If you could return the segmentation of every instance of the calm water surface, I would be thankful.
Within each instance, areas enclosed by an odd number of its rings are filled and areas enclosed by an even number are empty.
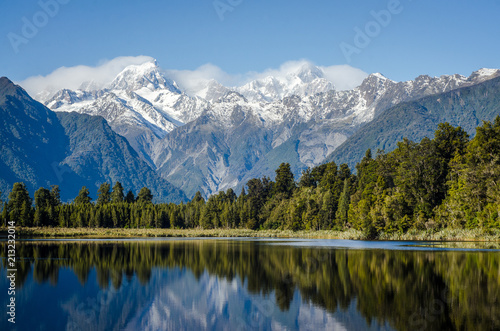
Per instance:
[[[401,242],[379,242],[336,240],[208,239],[140,240],[38,240],[17,242],[16,323],[17,330],[407,330],[500,330],[500,252],[498,245]],[[8,301],[5,259],[6,249],[3,241],[0,277],[0,305],[5,308]],[[6,309],[0,315],[0,330],[16,329],[7,320]]]

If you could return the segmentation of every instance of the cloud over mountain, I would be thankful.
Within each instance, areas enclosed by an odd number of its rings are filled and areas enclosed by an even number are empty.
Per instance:
[[[62,89],[70,89],[75,90],[79,88],[85,83],[90,83],[97,88],[101,88],[106,84],[110,82],[125,68],[130,65],[135,65],[144,63],[153,60],[150,56],[127,56],[117,57],[111,60],[103,60],[96,66],[89,66],[81,65],[70,67],[61,67],[55,70],[51,73],[45,76],[32,76],[18,83],[32,96],[37,97],[42,92],[47,92],[52,93]]]
[[[119,72],[130,65],[139,65],[154,59],[148,56],[124,56],[109,60],[105,60],[95,66],[88,66],[80,65],[72,67],[61,67],[46,76],[32,76],[18,83],[37,99],[45,99],[58,90],[65,89],[75,90],[84,87],[91,89],[100,89],[113,80]],[[250,72],[239,74],[230,74],[214,64],[207,63],[193,70],[186,70],[168,69],[164,70],[165,75],[176,82],[187,94],[194,95],[206,87],[209,81],[214,80],[227,87],[238,87],[255,80],[272,76],[281,81],[286,81],[288,75],[299,71],[303,68],[316,66],[311,62],[306,60],[284,62],[279,68],[270,68],[260,72]],[[334,65],[332,66],[317,66],[322,71],[321,75],[326,79],[334,84],[337,90],[348,90],[360,85],[363,80],[369,75],[360,69],[345,65]]]

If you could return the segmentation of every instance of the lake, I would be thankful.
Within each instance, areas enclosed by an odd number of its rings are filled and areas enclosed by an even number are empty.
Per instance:
[[[16,308],[16,330],[409,330],[500,330],[500,253],[499,244],[395,242],[332,240],[270,239],[194,239],[33,240],[17,242]],[[0,315],[0,330],[15,329],[7,320],[8,286],[5,242],[3,242],[0,284],[0,303],[4,311]]]

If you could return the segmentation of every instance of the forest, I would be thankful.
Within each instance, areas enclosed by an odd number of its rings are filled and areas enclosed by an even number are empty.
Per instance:
[[[424,138],[419,143],[402,138],[395,150],[390,152],[367,150],[363,159],[357,164],[355,173],[345,164],[326,163],[303,171],[299,180],[295,180],[289,164],[283,162],[276,171],[274,180],[268,177],[250,179],[238,196],[231,188],[204,199],[199,191],[188,203],[153,203],[153,196],[146,186],[136,194],[125,190],[120,182],[101,184],[95,202],[89,195],[89,190],[84,186],[71,203],[61,203],[59,187],[39,188],[32,199],[24,183],[15,183],[7,201],[1,203],[3,225],[12,224],[29,227],[173,228],[228,228],[314,230],[326,229],[343,230],[353,228],[364,232],[367,238],[376,238],[379,233],[405,232],[411,229],[436,231],[446,228],[471,229],[500,229],[500,116],[492,122],[482,122],[472,140],[464,129],[445,123],[440,123],[432,139]]]

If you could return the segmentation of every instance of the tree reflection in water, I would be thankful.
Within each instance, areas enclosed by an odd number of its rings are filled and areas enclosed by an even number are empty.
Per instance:
[[[117,290],[136,277],[140,285],[146,287],[154,271],[170,269],[181,272],[190,271],[198,282],[208,276],[215,276],[229,284],[240,283],[249,293],[273,300],[263,307],[241,306],[249,315],[273,311],[275,304],[276,312],[289,310],[297,291],[304,302],[318,306],[329,312],[347,311],[353,307],[363,316],[367,324],[388,325],[398,330],[413,329],[437,330],[454,329],[481,330],[500,329],[500,254],[496,252],[364,250],[279,246],[256,241],[205,240],[172,240],[168,241],[122,241],[108,242],[92,241],[70,242],[26,242],[17,244],[17,256],[25,258],[24,263],[18,263],[17,286],[22,288],[32,271],[33,279],[39,283],[57,284],[60,270],[69,269],[76,275],[81,285],[85,286],[94,270],[97,283],[101,289]],[[4,268],[6,250],[2,250]],[[134,310],[125,304],[123,309]]]

